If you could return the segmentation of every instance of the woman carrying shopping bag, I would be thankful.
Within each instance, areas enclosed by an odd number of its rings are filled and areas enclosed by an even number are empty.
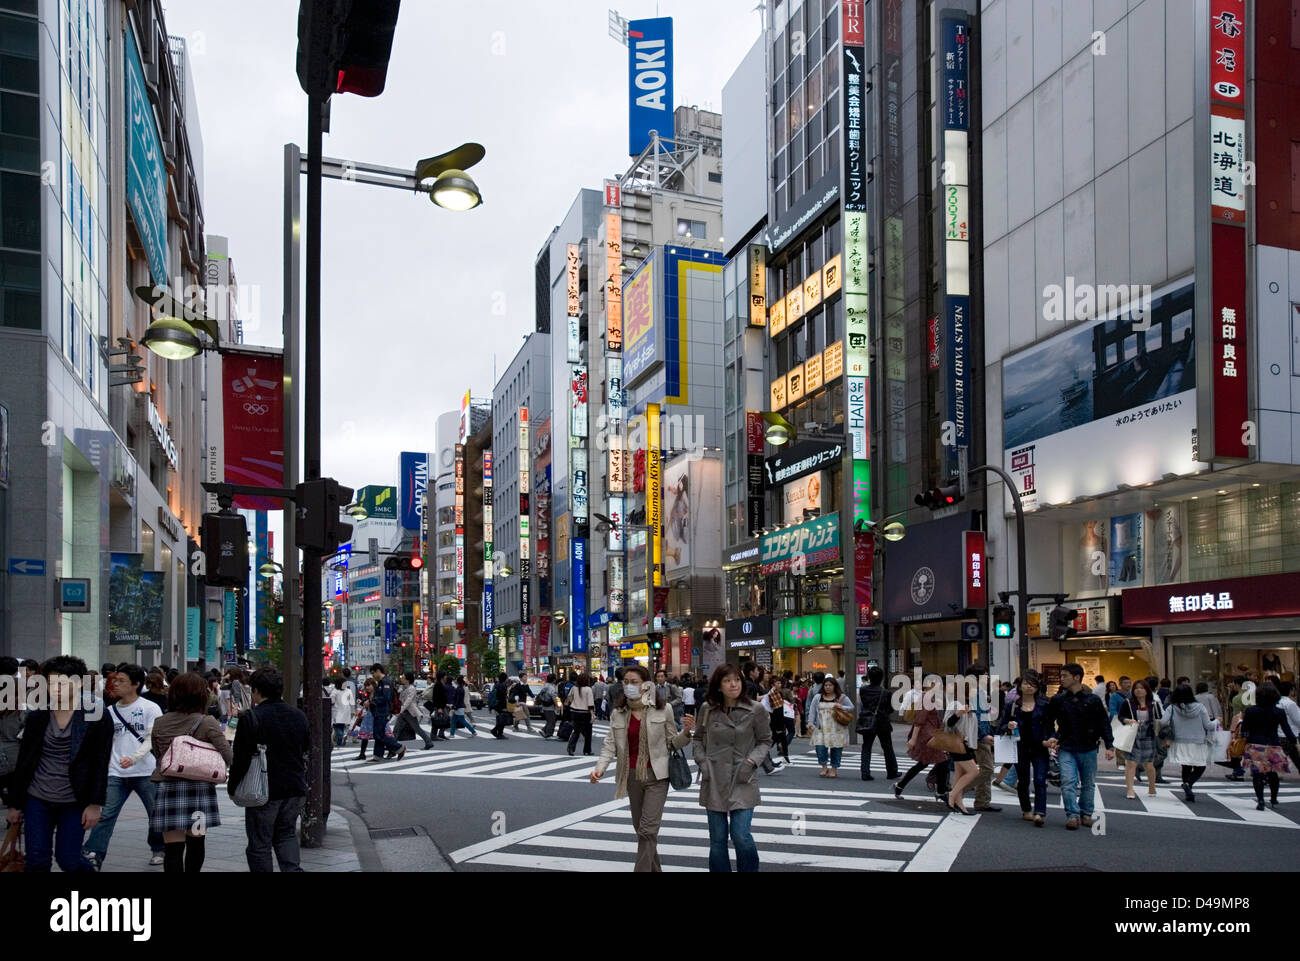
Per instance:
[[[1163,712],[1159,700],[1153,697],[1147,680],[1139,679],[1134,681],[1129,695],[1120,704],[1116,716],[1124,726],[1136,728],[1136,733],[1131,749],[1126,750],[1125,762],[1127,799],[1135,799],[1134,782],[1138,764],[1142,765],[1148,781],[1148,796],[1155,796],[1157,776],[1155,766],[1159,751],[1158,736],[1164,724]]]
[[[615,699],[609,722],[609,730],[589,782],[597,784],[612,761],[616,763],[616,800],[627,795],[637,842],[635,872],[662,872],[657,849],[657,838],[669,787],[669,752],[685,747],[690,740],[695,717],[684,716],[679,734],[671,709],[657,693],[648,669],[635,664],[626,668],[622,689]]]
[[[1190,685],[1185,683],[1177,686],[1171,694],[1168,712],[1169,730],[1172,740],[1167,762],[1182,765],[1182,787],[1186,801],[1190,803],[1196,801],[1192,788],[1205,771],[1216,749],[1216,726],[1204,705],[1198,701]]]

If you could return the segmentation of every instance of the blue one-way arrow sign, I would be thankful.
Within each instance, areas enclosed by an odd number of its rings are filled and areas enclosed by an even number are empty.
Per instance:
[[[8,562],[8,574],[15,575],[46,576],[46,562],[42,559],[15,558],[11,557]]]

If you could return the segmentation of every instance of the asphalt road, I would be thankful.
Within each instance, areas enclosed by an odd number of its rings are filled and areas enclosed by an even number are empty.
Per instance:
[[[1186,804],[1176,783],[1159,786],[1158,797],[1126,800],[1122,774],[1103,761],[1099,777],[1101,830],[1066,831],[1059,792],[1051,787],[1046,828],[1022,821],[1015,795],[995,789],[994,801],[1003,811],[970,817],[949,814],[926,792],[921,774],[896,801],[878,749],[872,759],[875,781],[861,781],[858,748],[847,750],[838,780],[823,779],[807,740],[796,739],[791,764],[778,775],[760,777],[763,800],[753,822],[763,870],[985,871],[1062,870],[1131,871],[1136,863],[1161,871],[1296,870],[1300,832],[1300,781],[1284,782],[1279,808],[1256,812],[1249,783],[1226,782],[1221,768],[1212,768],[1198,786],[1196,804]],[[479,737],[436,742],[432,750],[420,751],[420,741],[408,742],[404,761],[357,762],[355,745],[333,753],[333,803],[358,813],[372,833],[399,835],[382,841],[386,863],[396,851],[404,869],[472,871],[531,870],[630,870],[636,851],[626,800],[615,802],[612,770],[598,786],[586,780],[596,758],[569,757],[562,743],[508,730],[506,742],[489,737],[490,712],[479,712]],[[664,870],[707,870],[707,829],[696,789],[672,792],[659,838]],[[598,755],[606,726],[598,722],[592,750]],[[903,732],[895,729],[895,743],[902,757]]]

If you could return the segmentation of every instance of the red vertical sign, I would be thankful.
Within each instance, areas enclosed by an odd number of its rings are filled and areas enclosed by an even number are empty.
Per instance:
[[[865,34],[864,29],[865,17],[863,0],[842,0],[842,28],[843,44],[847,47],[860,47],[865,45]]]
[[[683,631],[679,637],[679,643],[677,665],[679,672],[687,669],[691,663],[692,641],[690,633]]]
[[[222,390],[225,452],[223,481],[234,484],[279,488],[283,486],[284,440],[284,369],[282,357],[232,353],[222,356]],[[234,508],[257,510],[280,510],[280,499],[247,495],[235,495]]]
[[[1246,16],[1244,0],[1210,0],[1210,108],[1211,151],[1209,156],[1211,193],[1212,352],[1211,357],[1214,413],[1213,458],[1250,458],[1250,448],[1245,442],[1249,409],[1246,289],[1246,242],[1247,210],[1244,179],[1245,139]]]
[[[747,454],[760,454],[764,453],[765,434],[764,421],[761,412],[748,411],[746,417]]]
[[[988,601],[986,561],[985,552],[985,533],[978,531],[965,531],[963,535],[963,595],[965,608],[977,610],[987,607]]]
[[[858,626],[868,628],[871,624],[871,617],[873,606],[872,578],[874,558],[874,535],[855,531],[854,541],[855,600],[858,610]]]

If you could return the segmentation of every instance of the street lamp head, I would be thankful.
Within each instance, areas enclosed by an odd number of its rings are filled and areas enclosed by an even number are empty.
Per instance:
[[[368,517],[368,513],[362,504],[352,504],[347,506],[346,511],[351,517],[359,521],[364,520]]]
[[[272,578],[283,571],[281,565],[273,561],[269,561],[259,567],[259,576],[266,578]]]
[[[154,353],[167,360],[181,360],[191,358],[201,350],[201,342],[191,326],[179,317],[163,316],[152,322],[141,339],[141,344]]]
[[[431,200],[435,204],[451,211],[465,211],[481,205],[482,200],[478,187],[472,178],[462,170],[453,168],[442,172],[435,181],[430,191]]]
[[[884,526],[883,531],[883,535],[887,541],[896,542],[902,540],[905,536],[905,527],[900,521],[894,521]]]

